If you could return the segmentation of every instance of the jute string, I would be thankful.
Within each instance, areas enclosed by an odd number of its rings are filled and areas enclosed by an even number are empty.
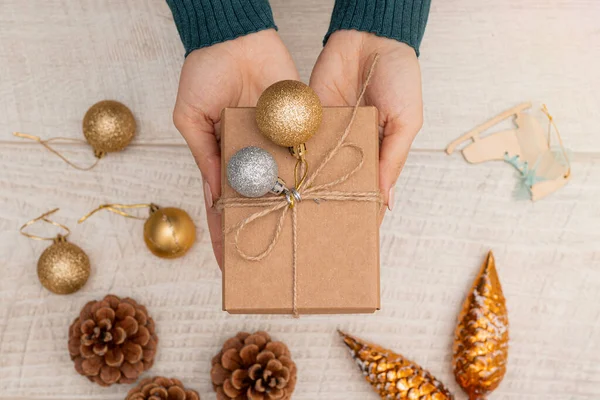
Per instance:
[[[291,210],[292,232],[292,313],[295,317],[299,316],[297,304],[298,293],[297,276],[298,253],[297,236],[297,204],[305,200],[312,200],[318,203],[322,201],[381,202],[381,197],[379,191],[351,192],[331,190],[331,188],[346,181],[362,168],[364,161],[364,151],[357,145],[345,142],[351,130],[367,87],[375,69],[379,56],[376,55],[370,67],[366,78],[352,113],[351,118],[340,138],[311,173],[306,178],[302,184],[291,190],[296,192],[297,196],[291,203],[288,196],[275,196],[259,198],[247,198],[235,197],[219,199],[214,206],[218,209],[251,207],[265,209],[252,214],[233,226],[226,229],[225,234],[234,233],[234,244],[236,251],[245,261],[260,261],[266,258],[272,251],[277,243],[284,225],[288,210]],[[244,228],[254,221],[279,211],[280,215],[269,243],[264,250],[254,255],[248,253],[240,247],[240,235]],[[343,148],[349,148],[355,150],[359,155],[359,161],[356,166],[340,177],[332,181],[317,185],[312,185],[315,180],[334,156]]]

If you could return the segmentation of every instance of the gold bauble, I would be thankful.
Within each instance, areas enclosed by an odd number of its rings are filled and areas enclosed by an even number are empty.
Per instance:
[[[125,148],[131,141],[135,135],[136,127],[135,119],[131,111],[123,104],[119,102],[110,100],[95,103],[86,113],[83,120],[83,132],[87,141],[93,148],[97,154],[119,151]]]
[[[75,245],[66,241],[63,237],[59,237],[56,241],[43,252],[38,261],[37,271],[39,280],[44,287],[54,293],[59,294],[70,294],[79,290],[88,280],[90,273],[90,262],[88,257],[82,249]]]
[[[470,400],[482,400],[500,384],[506,372],[506,366],[508,354],[508,317],[502,288],[498,277],[492,252],[490,251],[464,303],[455,334],[453,361],[454,373],[458,383],[468,395]]]
[[[178,208],[152,208],[150,216],[145,223],[144,228],[144,239],[147,246],[152,253],[157,256],[163,258],[176,258],[184,255],[191,247],[195,241],[196,237],[195,225],[190,217],[185,211]]]
[[[269,86],[261,95],[256,106],[256,120],[260,132],[271,141],[281,146],[292,147],[299,145],[308,141],[318,129],[322,120],[322,106],[318,95],[307,85],[299,81],[291,80],[283,80]]]
[[[369,343],[340,331],[343,340],[367,380],[382,399],[414,400],[454,400],[453,396],[446,387],[426,370],[403,356],[381,347],[375,344]]]

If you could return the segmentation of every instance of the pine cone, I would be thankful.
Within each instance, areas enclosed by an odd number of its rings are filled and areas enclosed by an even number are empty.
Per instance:
[[[445,386],[427,371],[415,363],[402,356],[375,344],[369,343],[340,331],[342,338],[365,377],[375,391],[385,400],[454,400],[453,396]]]
[[[75,364],[75,368],[78,373],[87,377],[91,381],[103,386],[109,386],[115,383],[134,383],[142,372],[149,369],[153,364],[157,346],[158,338],[155,332],[154,321],[148,315],[147,309],[132,299],[128,298],[121,299],[113,295],[107,295],[103,300],[88,302],[81,311],[79,317],[74,320],[69,330],[69,352]]]
[[[490,250],[484,262],[469,294],[465,300],[455,333],[453,361],[454,372],[457,382],[468,395],[470,399],[482,399],[486,397],[499,386],[505,375],[508,355],[509,333],[509,323],[505,299],[497,272],[493,254]]]
[[[290,400],[296,384],[296,366],[287,347],[284,343],[271,341],[271,337],[265,332],[257,332],[253,334],[242,332],[226,341],[221,351],[213,358],[212,363],[211,377],[218,400]]]
[[[155,377],[142,380],[138,386],[130,390],[125,400],[200,400],[200,397],[196,391],[186,389],[180,381],[174,378],[169,379],[164,377]]]

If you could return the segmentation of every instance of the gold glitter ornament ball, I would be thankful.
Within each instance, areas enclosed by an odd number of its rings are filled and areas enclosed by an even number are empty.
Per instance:
[[[322,120],[322,107],[319,97],[309,86],[301,82],[293,80],[283,80],[269,86],[261,95],[256,106],[256,120],[260,132],[271,141],[281,146],[292,147],[299,145],[308,141],[318,129]]]
[[[192,246],[196,238],[196,231],[195,226],[191,218],[185,211],[178,208],[155,208],[151,209],[151,214],[144,224],[144,240],[149,250],[155,255],[162,258],[177,258],[183,256]]]
[[[125,148],[131,141],[135,135],[136,127],[135,119],[131,111],[123,104],[119,102],[111,100],[106,100],[94,104],[86,113],[83,120],[83,132],[86,139],[93,148],[97,154],[119,151]]]
[[[88,257],[82,249],[60,237],[56,241],[43,252],[38,261],[37,271],[40,282],[47,289],[56,294],[70,294],[79,290],[88,280],[90,273],[90,262]]]

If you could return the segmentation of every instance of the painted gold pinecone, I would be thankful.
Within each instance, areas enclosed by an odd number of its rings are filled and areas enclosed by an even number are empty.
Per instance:
[[[153,364],[158,342],[154,322],[148,315],[147,309],[132,299],[128,298],[121,299],[113,295],[107,295],[103,300],[87,302],[70,327],[68,349],[78,373],[86,377],[91,381],[103,386],[107,386],[117,383],[134,383],[140,374],[150,368]]]
[[[164,377],[155,377],[142,380],[138,386],[130,390],[125,400],[200,400],[200,397],[196,391],[185,388],[180,380],[173,378],[169,379]]]
[[[493,253],[490,251],[474,283],[471,291],[465,300],[455,333],[453,361],[454,372],[457,382],[469,396],[470,399],[483,399],[498,387],[505,375],[507,366],[509,338],[509,323],[506,302],[496,268]]]
[[[290,400],[296,384],[296,366],[286,345],[281,342],[274,342],[266,332],[257,332],[253,334],[241,332],[234,337],[226,341],[221,351],[213,358],[212,363],[211,377],[218,400]]]
[[[430,373],[417,364],[399,354],[393,352],[378,345],[366,342],[353,336],[340,332],[342,337],[352,356],[363,373],[366,379],[383,400],[454,400],[452,393]]]

